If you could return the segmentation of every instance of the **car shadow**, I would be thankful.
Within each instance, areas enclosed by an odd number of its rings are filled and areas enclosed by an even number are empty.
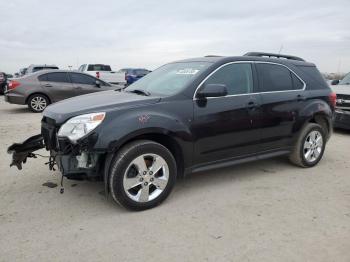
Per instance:
[[[334,128],[334,132],[340,134],[346,135],[350,135],[350,129],[344,129],[338,128]]]
[[[224,184],[231,183],[237,181],[248,181],[259,177],[267,174],[272,175],[280,175],[282,170],[293,168],[293,165],[291,165],[286,156],[280,157],[246,163],[218,169],[214,169],[209,171],[195,173],[187,175],[185,178],[178,180],[175,189],[175,191],[182,193],[189,190],[205,190],[210,188],[214,184]]]
[[[1,110],[7,113],[8,114],[20,114],[33,113],[35,112],[33,112],[27,107],[19,107],[15,108],[8,108]]]

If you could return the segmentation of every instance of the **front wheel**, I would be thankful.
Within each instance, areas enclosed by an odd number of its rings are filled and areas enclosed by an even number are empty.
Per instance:
[[[313,123],[309,123],[302,131],[293,151],[290,156],[290,161],[295,164],[302,167],[312,167],[316,165],[321,159],[324,153],[325,148],[326,144],[327,138],[323,129],[320,125]]]
[[[109,183],[111,195],[116,202],[129,209],[134,210],[145,210],[156,206],[166,199],[170,193],[175,183],[177,170],[176,167],[176,162],[172,154],[167,148],[156,142],[145,140],[139,140],[131,143],[122,148],[112,162],[112,167],[109,176]]]
[[[35,94],[35,95],[30,96],[28,100],[28,106],[31,110],[32,111],[36,113],[42,112],[49,104],[49,101],[47,97],[43,95],[39,94]]]

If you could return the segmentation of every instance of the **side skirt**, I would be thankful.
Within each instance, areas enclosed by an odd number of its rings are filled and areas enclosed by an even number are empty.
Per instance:
[[[253,161],[266,159],[284,155],[287,155],[292,151],[287,149],[281,149],[283,150],[265,152],[257,154],[244,156],[243,157],[233,158],[217,161],[212,162],[202,165],[204,164],[194,166],[191,168],[187,168],[185,171],[185,175],[187,175],[191,173],[201,172],[209,170],[222,168],[226,167],[240,164]]]

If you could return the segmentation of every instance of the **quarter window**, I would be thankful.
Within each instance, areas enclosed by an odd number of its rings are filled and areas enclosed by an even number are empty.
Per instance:
[[[280,65],[270,64],[259,64],[258,62],[257,67],[259,78],[260,88],[262,92],[281,91],[291,90],[298,89],[302,89],[303,84],[290,70],[285,67]]]
[[[303,89],[304,88],[304,84],[295,74],[291,72],[291,74],[293,82],[293,86],[295,90]]]
[[[247,93],[252,92],[253,88],[253,80],[251,64],[247,63],[236,63],[230,64],[225,66],[221,68],[212,75],[206,80],[205,84],[223,84],[227,86],[228,95],[246,94]]]

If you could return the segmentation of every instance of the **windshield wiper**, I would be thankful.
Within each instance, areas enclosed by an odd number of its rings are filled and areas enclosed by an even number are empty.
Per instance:
[[[145,90],[139,89],[135,89],[133,90],[127,90],[127,92],[136,93],[134,94],[139,94],[147,96],[150,96],[151,95],[150,92],[149,92]]]

